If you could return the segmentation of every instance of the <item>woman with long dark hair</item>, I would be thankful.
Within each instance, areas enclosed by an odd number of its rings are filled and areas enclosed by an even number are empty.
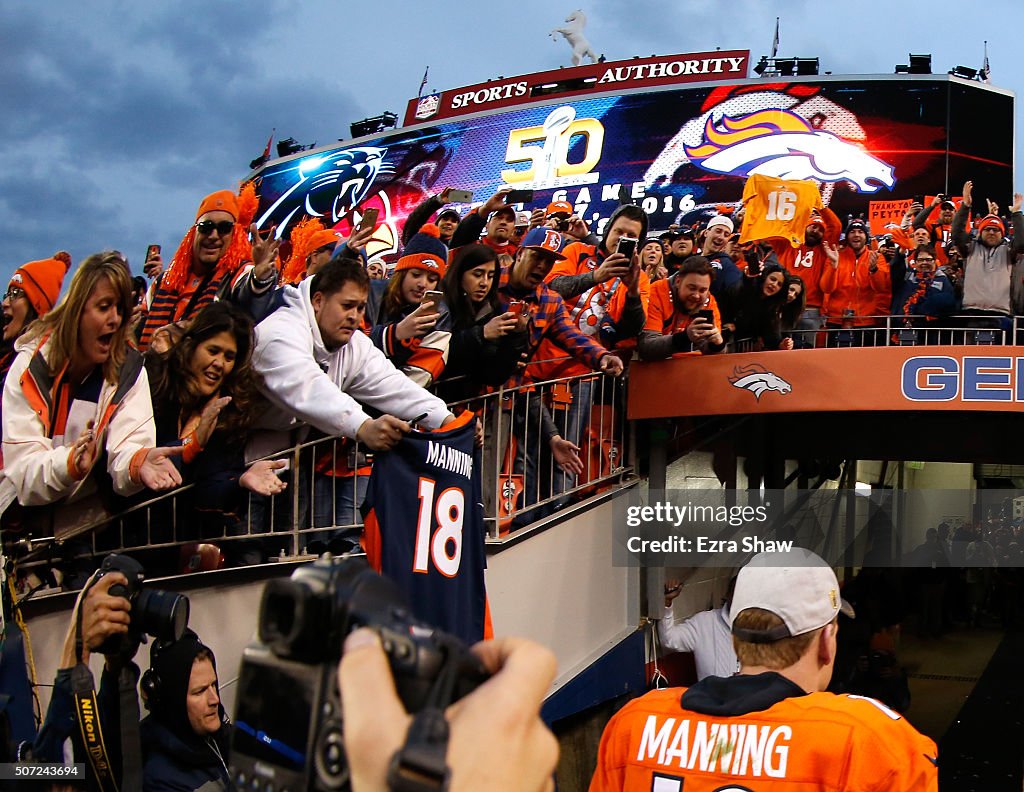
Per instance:
[[[286,487],[274,471],[284,466],[284,462],[260,461],[245,469],[243,452],[245,436],[256,416],[260,378],[252,368],[253,326],[245,313],[225,302],[213,302],[200,311],[176,345],[164,353],[147,353],[146,366],[149,373],[158,442],[171,446],[182,445],[181,466],[183,481],[194,484],[194,493],[188,500],[197,513],[196,521],[187,520],[208,536],[224,529],[236,533],[244,505],[240,487],[265,496],[277,494]]]
[[[459,249],[443,280],[445,300],[435,329],[451,333],[447,364],[438,385],[438,395],[448,402],[477,396],[484,385],[501,385],[515,372],[527,343],[526,333],[516,330],[518,319],[515,313],[501,311],[497,291],[500,272],[497,261],[498,257],[492,248],[479,244],[470,244]]]
[[[781,310],[786,300],[786,271],[778,264],[768,264],[751,273],[750,266],[737,294],[733,336],[736,342],[764,350],[793,349],[793,339],[783,337],[781,327]]]

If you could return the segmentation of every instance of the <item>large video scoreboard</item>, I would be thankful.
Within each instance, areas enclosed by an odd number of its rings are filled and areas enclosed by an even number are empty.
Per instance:
[[[402,224],[418,202],[448,186],[471,190],[480,202],[504,185],[534,190],[532,208],[565,199],[598,230],[618,205],[621,188],[651,215],[651,229],[662,229],[674,222],[688,223],[738,202],[747,175],[758,173],[820,181],[825,201],[841,216],[868,215],[871,202],[887,202],[942,192],[959,196],[964,180],[973,179],[978,200],[992,198],[1005,209],[1012,193],[1013,143],[1013,94],[950,76],[815,78],[784,81],[750,80],[626,89],[618,93],[565,98],[550,96],[529,103],[423,124],[270,162],[255,174],[261,201],[259,226],[278,225],[286,231],[304,215],[317,216],[346,235],[366,207],[377,206],[383,222],[369,252],[386,259],[396,256]]]

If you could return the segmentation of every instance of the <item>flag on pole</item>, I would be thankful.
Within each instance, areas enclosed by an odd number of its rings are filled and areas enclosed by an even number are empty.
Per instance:
[[[776,19],[776,24],[772,46],[771,58],[775,58],[777,55],[779,44],[780,35],[779,26],[779,16]]]
[[[270,158],[273,137],[276,131],[276,128],[273,128],[271,134],[268,139],[265,149],[262,156],[266,159]]]
[[[429,68],[429,64],[425,70],[419,89],[418,94],[418,98],[423,97],[423,92],[427,84],[428,78]]]
[[[990,83],[990,65],[987,50],[987,39],[984,43],[984,58],[982,70],[982,78],[986,83]]]

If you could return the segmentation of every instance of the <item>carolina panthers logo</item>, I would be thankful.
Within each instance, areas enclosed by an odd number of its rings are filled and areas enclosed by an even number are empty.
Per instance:
[[[264,182],[274,181],[286,175],[297,180],[282,192],[280,196],[256,222],[260,228],[276,223],[281,233],[293,219],[305,215],[324,218],[327,227],[333,227],[369,194],[378,175],[390,172],[391,167],[385,163],[386,148],[368,147],[357,147],[306,157],[286,163],[287,170],[264,174]]]
[[[747,390],[753,393],[758,401],[763,394],[768,391],[775,391],[783,395],[788,394],[793,388],[788,382],[777,375],[768,371],[759,364],[752,364],[741,368],[736,368],[729,380],[734,387]]]
[[[708,116],[701,145],[684,147],[687,157],[700,168],[712,172],[743,177],[757,173],[778,178],[802,180],[813,179],[827,183],[849,181],[864,193],[872,193],[884,186],[890,189],[895,185],[893,167],[830,132],[815,129],[805,118],[786,110],[762,110],[740,117],[723,116],[717,125]]]

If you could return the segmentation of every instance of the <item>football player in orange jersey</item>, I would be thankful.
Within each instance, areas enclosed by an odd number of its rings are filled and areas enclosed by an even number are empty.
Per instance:
[[[590,791],[643,790],[702,792],[737,790],[937,790],[937,746],[885,705],[865,697],[826,693],[836,655],[837,618],[840,611],[852,616],[852,608],[841,599],[835,573],[819,556],[799,547],[786,552],[764,553],[755,556],[739,573],[731,606],[732,632],[741,672],[728,678],[710,676],[686,689],[655,690],[629,703],[612,718],[603,734]]]

